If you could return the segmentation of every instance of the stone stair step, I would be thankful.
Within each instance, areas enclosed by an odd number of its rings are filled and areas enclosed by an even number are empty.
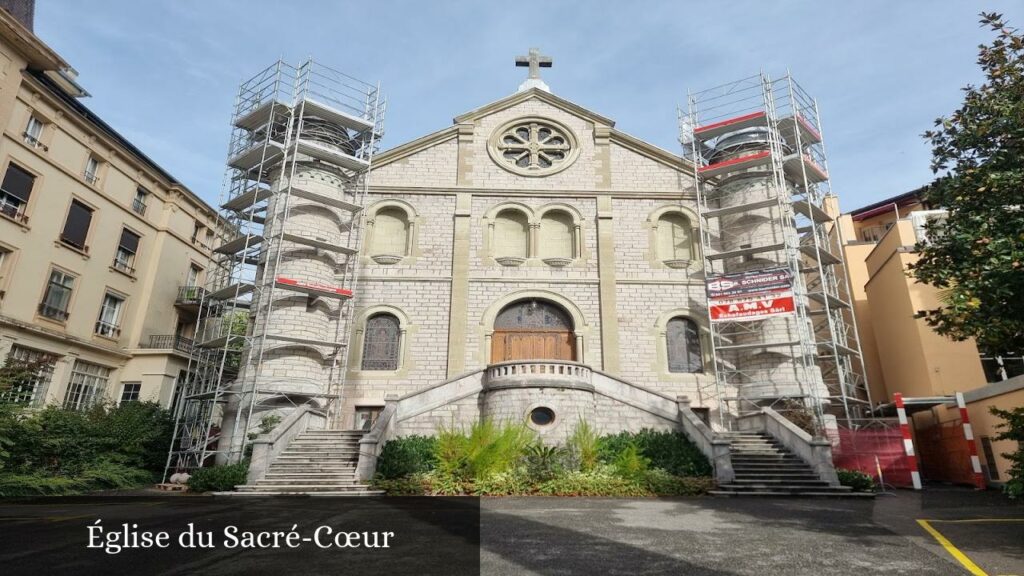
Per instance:
[[[770,490],[743,492],[712,490],[707,494],[718,497],[760,497],[764,498],[771,497],[794,498],[874,498],[876,493],[864,492],[839,492],[814,490],[799,492],[786,492]]]
[[[332,490],[341,491],[352,489],[368,489],[369,485],[363,484],[293,484],[268,485],[256,483],[258,484],[237,486],[235,490],[242,491],[290,491],[294,492],[311,491],[328,491]]]
[[[383,495],[384,491],[374,490],[358,490],[305,492],[299,491],[290,492],[288,491],[263,491],[251,490],[253,491],[235,492],[216,492],[212,494],[216,496],[247,497],[268,497],[291,496],[332,497],[356,497],[379,496]]]

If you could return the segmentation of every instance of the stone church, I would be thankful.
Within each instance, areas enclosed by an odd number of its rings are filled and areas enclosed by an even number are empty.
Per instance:
[[[713,385],[693,174],[687,159],[619,131],[614,120],[553,94],[539,77],[535,60],[529,78],[515,93],[455,117],[452,126],[379,153],[373,160],[353,324],[343,396],[343,427],[368,429],[390,401],[398,407],[393,417],[400,433],[430,433],[440,426],[467,424],[482,417],[523,421],[551,440],[563,439],[582,417],[604,432],[647,427],[674,428],[678,421],[675,398],[686,395],[699,407],[703,390]]]

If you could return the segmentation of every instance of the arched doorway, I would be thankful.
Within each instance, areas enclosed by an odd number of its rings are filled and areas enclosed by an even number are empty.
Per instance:
[[[576,361],[576,346],[573,323],[570,314],[557,305],[543,300],[523,300],[512,303],[501,310],[495,319],[492,338],[491,363],[518,360],[537,360],[548,359]]]

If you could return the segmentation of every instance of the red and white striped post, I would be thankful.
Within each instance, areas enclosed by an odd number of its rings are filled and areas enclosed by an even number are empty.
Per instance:
[[[968,444],[968,448],[971,462],[974,483],[977,489],[982,490],[986,489],[986,484],[982,472],[980,461],[977,451],[977,445],[974,438],[973,429],[970,423],[969,416],[964,397],[962,393],[958,392],[955,395],[961,418],[965,437]]]
[[[905,453],[908,459],[913,486],[914,490],[922,490],[922,485],[916,455],[902,395],[901,393],[894,393],[893,397],[896,405],[899,422],[903,438]]]

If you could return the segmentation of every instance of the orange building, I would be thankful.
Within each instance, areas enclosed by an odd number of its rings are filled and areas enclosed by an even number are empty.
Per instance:
[[[912,412],[922,471],[926,478],[943,481],[963,481],[963,463],[969,461],[958,409],[950,398],[957,392],[964,393],[978,445],[977,450],[988,481],[995,484],[1006,479],[1010,462],[1000,455],[1016,448],[1011,441],[993,441],[999,419],[989,414],[989,406],[1010,409],[1024,404],[1024,359],[1017,357],[983,357],[972,340],[958,342],[936,333],[924,320],[928,312],[942,306],[935,287],[915,282],[907,267],[918,259],[914,246],[925,239],[924,223],[931,219],[944,217],[945,211],[928,205],[920,189],[872,204],[839,216],[837,221],[850,281],[851,297],[872,398],[875,404],[892,403],[894,393],[903,393]]]

